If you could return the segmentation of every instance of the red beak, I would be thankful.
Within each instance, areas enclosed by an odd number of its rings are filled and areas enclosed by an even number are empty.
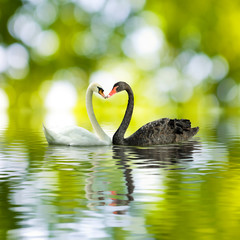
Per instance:
[[[114,87],[108,95],[107,97],[110,97],[118,92],[116,90],[117,87],[118,86]]]

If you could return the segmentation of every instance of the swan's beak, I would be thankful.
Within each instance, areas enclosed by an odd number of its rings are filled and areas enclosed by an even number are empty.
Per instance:
[[[100,88],[98,92],[105,100],[107,97],[106,95],[105,97],[104,90]]]
[[[117,93],[116,89],[117,89],[117,85],[116,87],[115,86],[107,96],[108,99],[110,97]]]

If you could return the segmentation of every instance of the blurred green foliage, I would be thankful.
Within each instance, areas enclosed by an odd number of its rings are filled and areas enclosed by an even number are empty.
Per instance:
[[[43,109],[47,105],[46,100],[49,92],[55,82],[68,82],[73,86],[78,96],[78,100],[83,101],[89,81],[97,81],[124,80],[130,83],[139,101],[138,105],[144,103],[159,108],[178,108],[182,106],[187,111],[191,110],[200,112],[221,107],[225,108],[238,109],[240,102],[240,70],[239,66],[240,54],[240,34],[238,24],[240,20],[240,6],[239,1],[213,0],[200,2],[185,0],[181,1],[173,0],[166,1],[124,0],[28,0],[16,1],[0,0],[0,86],[4,91],[0,95],[6,93],[8,100],[7,106],[11,109]],[[72,93],[66,91],[66,99]],[[77,109],[81,111],[81,107],[77,105]]]

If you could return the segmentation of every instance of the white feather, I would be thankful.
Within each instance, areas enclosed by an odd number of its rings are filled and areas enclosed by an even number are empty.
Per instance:
[[[107,145],[111,145],[111,139],[109,136],[109,141],[105,141],[100,139],[95,135],[87,130],[81,127],[75,126],[69,127],[65,129],[54,131],[47,129],[43,124],[43,130],[46,138],[49,144],[61,145],[78,146],[90,146]]]
[[[74,126],[63,129],[59,131],[54,131],[47,128],[43,125],[43,130],[46,138],[49,144],[61,145],[82,146],[92,146],[107,145],[111,145],[111,139],[103,130],[98,123],[95,116],[93,111],[92,100],[92,96],[93,92],[98,92],[99,90],[100,85],[96,83],[92,83],[88,88],[87,90],[86,99],[86,104],[88,115],[92,124],[93,127],[97,135],[95,135],[82,127]]]

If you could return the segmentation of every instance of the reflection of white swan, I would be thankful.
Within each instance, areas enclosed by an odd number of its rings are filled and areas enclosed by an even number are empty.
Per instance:
[[[104,92],[103,94],[104,91],[100,85],[96,83],[92,83],[88,88],[87,90],[86,97],[86,106],[88,115],[92,125],[95,131],[98,136],[97,136],[85,129],[77,126],[72,126],[58,132],[53,131],[48,129],[44,126],[43,127],[44,133],[47,140],[49,144],[66,145],[84,146],[105,145],[110,145],[111,143],[111,139],[103,130],[98,123],[94,114],[92,103],[92,96],[93,92],[96,92],[102,96],[105,97]]]

